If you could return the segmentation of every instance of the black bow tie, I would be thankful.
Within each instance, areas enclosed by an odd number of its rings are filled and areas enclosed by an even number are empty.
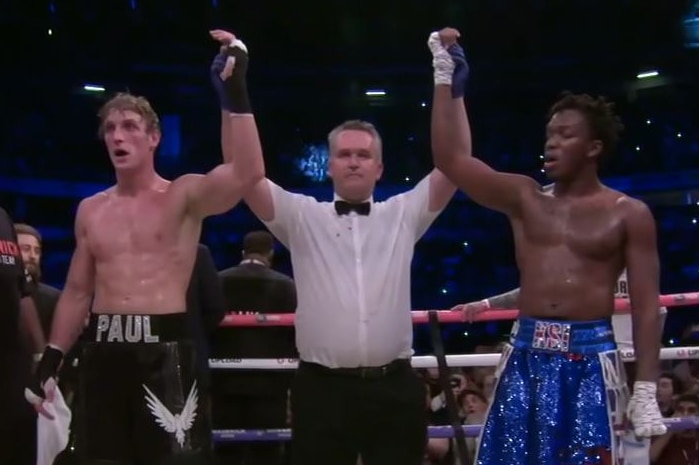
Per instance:
[[[337,214],[341,216],[346,215],[353,211],[360,215],[366,216],[369,215],[371,206],[370,202],[356,203],[351,203],[344,201],[339,200],[334,202],[334,204]]]

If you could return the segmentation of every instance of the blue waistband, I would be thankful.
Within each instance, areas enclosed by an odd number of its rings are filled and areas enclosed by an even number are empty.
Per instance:
[[[589,321],[548,320],[521,317],[514,323],[510,339],[512,345],[518,348],[549,352],[585,354],[593,354],[617,349],[610,319]]]

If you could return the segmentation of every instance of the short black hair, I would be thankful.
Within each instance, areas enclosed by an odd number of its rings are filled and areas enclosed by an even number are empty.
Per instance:
[[[615,112],[614,103],[609,101],[604,96],[593,97],[587,94],[577,94],[567,91],[561,94],[558,101],[553,104],[549,111],[548,116],[549,120],[556,113],[567,110],[574,110],[582,113],[586,119],[592,133],[593,138],[601,141],[603,145],[601,156],[607,156],[614,152],[619,141],[619,136],[624,127],[620,118]]]
[[[684,384],[678,376],[671,372],[664,372],[659,375],[658,379],[663,378],[668,379],[671,381],[673,388],[673,394],[678,395],[684,391]]]
[[[251,254],[266,255],[273,251],[274,245],[274,240],[272,235],[268,232],[263,230],[253,231],[245,235],[243,242],[243,253],[247,255]]]

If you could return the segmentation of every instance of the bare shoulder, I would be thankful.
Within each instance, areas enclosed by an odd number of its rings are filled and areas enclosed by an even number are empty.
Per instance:
[[[176,189],[186,188],[191,185],[200,181],[206,176],[203,174],[190,173],[179,176],[175,180],[171,182],[171,188]]]
[[[655,230],[655,222],[653,214],[646,203],[638,199],[631,197],[624,193],[612,189],[608,189],[605,195],[613,206],[614,211],[619,215],[626,226],[627,231],[642,232],[639,230]]]
[[[607,189],[606,196],[613,204],[615,208],[626,215],[650,215],[651,213],[649,208],[646,203],[638,199],[631,197],[624,193],[613,189]]]
[[[96,210],[106,203],[113,194],[114,190],[114,186],[82,199],[79,203],[77,208],[76,219],[83,218],[92,214]]]
[[[181,199],[184,203],[186,201],[188,194],[195,185],[205,178],[204,174],[189,173],[180,176],[170,182],[168,189],[168,193],[176,199]]]

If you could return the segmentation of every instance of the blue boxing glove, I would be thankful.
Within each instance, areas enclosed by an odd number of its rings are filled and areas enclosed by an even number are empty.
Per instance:
[[[228,59],[228,56],[225,50],[216,55],[210,67],[210,79],[219,99],[220,103],[222,109],[231,112],[232,106],[225,90],[224,81],[221,77],[224,73]]]
[[[252,112],[247,90],[246,77],[248,66],[248,55],[247,48],[243,42],[236,39],[230,45],[222,47],[221,51],[214,59],[210,68],[210,77],[215,90],[218,96],[222,109],[231,113],[242,114],[248,114]]]
[[[429,35],[428,45],[433,56],[434,81],[435,85],[450,85],[452,89],[452,98],[463,98],[468,80],[469,76],[469,66],[466,60],[464,49],[456,42],[452,43],[449,47],[445,47],[439,32],[434,32]]]

